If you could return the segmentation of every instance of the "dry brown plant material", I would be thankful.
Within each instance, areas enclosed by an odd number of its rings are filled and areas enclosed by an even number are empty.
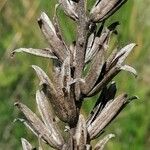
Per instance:
[[[36,93],[36,101],[41,119],[26,106],[20,102],[16,102],[15,104],[24,116],[24,119],[18,119],[22,122],[39,138],[39,149],[42,149],[40,142],[44,142],[54,149],[63,150],[87,150],[91,149],[98,150],[102,150],[110,138],[115,136],[112,134],[108,134],[93,147],[92,148],[91,141],[102,135],[104,130],[110,123],[130,101],[137,98],[135,96],[130,98],[125,93],[116,97],[117,88],[116,87],[116,83],[112,80],[120,71],[125,70],[137,76],[136,70],[130,66],[123,63],[135,46],[134,43],[129,44],[120,50],[114,50],[109,57],[106,57],[108,52],[111,35],[116,31],[117,22],[113,23],[107,27],[105,26],[104,22],[124,4],[127,0],[97,0],[88,14],[87,10],[86,1],[82,0],[58,0],[54,20],[50,20],[46,13],[42,12],[38,20],[38,23],[45,39],[46,39],[50,47],[41,49],[31,48],[20,48],[13,51],[12,53],[24,52],[30,54],[54,60],[53,79],[50,79],[46,73],[39,67],[34,65],[32,66],[40,80],[39,89]],[[64,10],[65,14],[76,22],[77,26],[77,33],[76,42],[69,46],[63,39],[61,32],[61,28],[58,23],[57,18],[57,9],[61,7]],[[96,102],[87,119],[80,112],[84,99],[93,96],[99,93],[99,97]],[[21,138],[23,150],[32,150],[33,148],[29,142],[25,139]],[[67,124],[65,129],[60,128],[56,120],[56,116],[61,121]],[[61,130],[67,131],[67,138],[64,138],[64,135]],[[87,66],[90,66],[86,74],[83,73]],[[102,26],[98,29],[99,24]]]

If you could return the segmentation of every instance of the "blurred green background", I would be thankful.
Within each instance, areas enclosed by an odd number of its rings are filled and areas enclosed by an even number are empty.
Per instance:
[[[15,57],[11,58],[10,52],[14,49],[20,47],[33,47],[38,48],[46,47],[47,45],[43,38],[41,33],[37,24],[37,19],[41,11],[45,11],[52,18],[54,11],[54,4],[57,2],[53,0],[8,0],[0,0],[0,149],[15,150],[21,149],[20,137],[24,137],[30,140],[33,144],[37,144],[37,139],[19,122],[13,123],[14,119],[20,116],[19,112],[13,105],[16,100],[20,100],[26,104],[36,112],[35,103],[35,92],[38,87],[38,81],[31,67],[32,63],[38,65],[50,72],[50,68],[51,64],[46,59],[42,59],[24,54],[16,55]],[[107,21],[108,23],[114,21],[119,21],[120,25],[118,29],[119,33],[117,38],[115,39],[119,45],[121,47],[131,42],[135,42],[138,45],[127,60],[127,63],[135,67],[138,72],[138,76],[137,79],[127,73],[123,72],[116,78],[117,84],[119,90],[118,93],[125,91],[131,95],[137,95],[140,99],[130,104],[108,128],[107,127],[106,133],[115,133],[116,137],[108,143],[106,149],[109,150],[150,150],[150,46],[150,20],[149,16],[150,8],[150,0],[130,0],[114,15]],[[60,21],[66,41],[70,43],[75,39],[75,24],[71,21],[59,10],[60,17]],[[93,100],[90,100],[84,104],[84,111],[86,114],[93,104]],[[90,0],[89,5],[93,1]]]

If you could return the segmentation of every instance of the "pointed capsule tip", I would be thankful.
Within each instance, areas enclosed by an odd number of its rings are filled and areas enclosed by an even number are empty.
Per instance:
[[[13,123],[17,122],[18,120],[18,118],[15,118],[13,121]]]
[[[31,67],[35,70],[39,67],[35,65],[31,65]]]
[[[14,104],[14,106],[18,106],[19,105],[19,101],[16,101]]]
[[[129,97],[128,100],[129,101],[135,100],[138,99],[136,100],[141,99],[137,96],[131,96],[133,97]]]
[[[34,66],[36,65],[31,65],[32,68],[36,67]]]
[[[115,136],[115,134],[111,134],[113,133],[109,134],[109,138],[114,138]]]

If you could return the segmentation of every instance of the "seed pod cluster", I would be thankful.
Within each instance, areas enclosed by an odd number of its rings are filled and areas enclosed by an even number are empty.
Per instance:
[[[13,51],[12,54],[22,52],[53,60],[53,71],[50,79],[47,73],[38,66],[34,65],[31,67],[34,69],[39,80],[39,89],[36,93],[36,100],[37,106],[41,119],[27,107],[27,106],[20,102],[16,102],[15,104],[24,116],[24,119],[18,119],[22,122],[38,137],[39,141],[43,141],[55,149],[62,150],[88,150],[92,149],[97,150],[102,150],[110,138],[115,136],[112,134],[108,134],[95,145],[95,147],[92,147],[91,142],[103,133],[105,129],[110,123],[130,101],[137,98],[136,96],[129,98],[126,93],[116,96],[117,89],[116,84],[113,79],[120,71],[124,70],[130,72],[136,77],[137,73],[134,68],[124,63],[126,58],[137,44],[131,43],[120,49],[114,49],[108,57],[108,52],[110,44],[110,41],[112,34],[116,33],[118,22],[115,22],[108,26],[105,26],[105,20],[120,8],[127,0],[97,0],[88,14],[87,9],[86,2],[82,0],[74,1],[76,0],[59,0],[58,3],[55,16],[53,20],[51,20],[46,13],[42,12],[38,20],[39,26],[44,37],[49,44],[49,48],[20,48]],[[76,41],[69,45],[63,38],[61,34],[61,28],[57,20],[57,11],[60,7],[63,9],[66,15],[75,21],[77,25],[77,34]],[[81,113],[82,104],[85,98],[95,96],[93,95],[99,94],[99,96],[87,119]],[[55,118],[67,124],[65,131],[68,131],[67,140],[60,130],[64,130],[59,125]],[[28,140],[21,138],[23,150],[29,150],[33,149],[32,145],[27,141]],[[39,143],[39,149],[42,149],[40,142]]]

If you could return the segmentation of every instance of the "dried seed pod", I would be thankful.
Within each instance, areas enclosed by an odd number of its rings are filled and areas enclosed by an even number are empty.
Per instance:
[[[114,67],[110,70],[108,70],[110,71],[106,73],[101,81],[97,84],[95,86],[87,95],[88,97],[92,96],[96,94],[100,91],[102,90],[102,88],[106,86],[120,71],[120,67],[122,66],[117,65]]]
[[[85,63],[90,62],[94,57],[95,56],[97,55],[98,51],[100,51],[102,49],[106,49],[107,46],[105,46],[109,43],[107,43],[110,36],[110,30],[106,29],[105,29],[99,38],[97,35],[94,39],[92,46],[90,50],[87,50],[85,58]]]
[[[55,109],[55,113],[60,119],[61,120],[62,120],[66,122],[67,122],[68,116],[67,112],[68,113],[67,109],[68,107],[66,105],[66,101],[64,104],[64,94],[62,90],[62,87],[53,84],[51,80],[48,77],[44,71],[39,67],[34,65],[33,67],[35,70],[40,80],[40,85],[42,85],[42,89],[44,93],[50,102],[53,108],[54,111]],[[60,84],[60,81],[59,82]]]
[[[56,72],[55,72],[53,76],[56,89],[58,91],[57,94],[58,95],[61,94],[62,96],[60,100],[60,98],[58,99],[62,102],[58,102],[61,104],[61,103],[63,104],[65,109],[67,109],[63,112],[66,113],[67,113],[68,118],[68,122],[69,124],[74,122],[73,120],[74,118],[77,122],[77,112],[75,102],[73,86],[75,82],[72,78],[71,75],[71,74],[70,57],[67,57],[63,63],[60,69],[60,71]],[[59,112],[62,114],[64,113]],[[59,94],[58,93],[59,91]]]
[[[58,59],[53,53],[50,48],[41,49],[27,48],[21,48],[14,50],[12,53],[13,56],[16,52],[23,52],[38,56],[47,58]]]
[[[121,94],[123,95],[120,95],[114,100],[106,106],[93,122],[89,125],[87,129],[88,129],[88,134],[89,132],[90,139],[94,139],[98,136],[100,132],[102,132],[105,127],[113,120],[124,107],[128,102],[128,99],[126,94]]]
[[[103,24],[102,26],[99,30],[97,34],[98,35],[99,35],[101,31],[101,35],[99,38],[98,36],[93,40],[93,44],[90,45],[92,45],[90,50],[86,49],[89,51],[86,54],[86,58],[84,59],[88,62],[89,61],[93,61],[90,63],[92,63],[90,68],[85,78],[85,85],[84,83],[82,87],[82,92],[85,96],[86,95],[95,87],[93,86],[98,84],[102,78],[102,73],[104,77],[105,71],[103,74],[103,70],[105,66],[105,58],[109,43],[109,40],[111,35],[115,30],[118,24],[119,24],[118,22],[114,22],[107,28],[103,29]]]
[[[102,70],[102,68],[104,64],[105,60],[105,56],[106,50],[108,47],[108,41],[111,34],[111,31],[107,29],[106,29],[101,33],[103,34],[99,37],[95,37],[93,41],[92,47],[91,48],[86,54],[85,61],[87,62],[92,61],[91,64],[90,68],[85,78],[85,84],[83,84],[81,88],[82,88],[82,92],[85,96],[86,95],[92,90],[98,79]],[[94,71],[94,75],[93,73]]]
[[[51,103],[53,108],[55,111],[55,113],[61,121],[65,122],[71,125],[74,125],[77,121],[78,117],[77,116],[77,111],[75,106],[75,102],[73,100],[65,97],[63,91],[57,91],[56,93],[52,93],[51,90],[48,85],[43,85],[43,91],[48,98]],[[73,103],[71,102],[73,101]]]
[[[54,86],[52,82],[44,71],[39,67],[35,65],[32,65],[32,68],[35,70],[38,77],[40,81],[41,86],[42,84],[46,84],[50,86],[51,89],[54,93],[56,91]]]
[[[59,0],[59,4],[61,4],[64,10],[64,11],[66,14],[68,16],[74,20],[78,20],[78,16],[76,12],[76,10],[77,4],[71,0]]]
[[[48,144],[54,148],[61,149],[63,143],[59,143],[57,140],[53,139],[52,132],[49,131],[44,124],[37,116],[36,114],[31,111],[28,107],[23,104],[19,102],[17,102],[16,101],[15,106],[17,106],[20,111],[22,112],[26,119],[22,122],[37,136],[40,137]]]
[[[107,59],[106,64],[106,70],[110,70],[108,69],[112,68],[112,61],[113,61],[115,57],[118,52],[118,50],[119,49],[115,48]]]
[[[123,65],[124,67],[123,63],[129,54],[133,49],[136,46],[134,45],[136,44],[132,43],[128,45],[123,48],[117,53],[116,54],[116,55],[110,64],[108,64],[106,63],[107,66],[105,67],[108,67],[106,71],[106,73],[104,73],[104,75],[103,79],[100,80],[95,86],[87,95],[88,96],[92,96],[97,93],[107,84],[122,70],[124,70],[132,73],[136,75],[136,71],[135,69],[130,67],[126,67],[126,64],[124,68]]]
[[[130,43],[132,44],[129,44],[124,47],[119,51],[116,53],[116,55],[112,61],[110,67],[112,67],[116,65],[116,64],[120,64],[119,65],[123,63],[127,57],[131,52],[136,45],[135,43]]]
[[[106,87],[103,88],[101,93],[94,106],[92,110],[88,119],[87,120],[87,126],[89,126],[96,118],[101,112],[109,101],[113,100],[116,94],[117,89],[116,87],[116,83],[114,82],[112,82],[108,88]]]
[[[42,85],[42,89],[46,96],[50,102],[53,108],[54,111],[55,109],[55,114],[57,115],[59,119],[70,124],[74,124],[77,120],[77,112],[75,104],[74,99],[69,97],[71,95],[68,95],[66,96],[62,89],[60,80],[57,81],[57,83],[53,84],[51,80],[48,77],[44,71],[39,67],[34,65],[33,67],[35,70],[39,78]],[[65,73],[66,75],[66,72]],[[64,82],[64,79],[63,80]]]
[[[61,62],[63,62],[63,61],[67,56],[68,54],[66,46],[62,43],[65,43],[61,41],[61,40],[57,35],[55,28],[48,17],[44,12],[42,12],[40,18],[38,19],[38,23],[46,39],[50,45],[50,47],[55,55],[58,57]]]
[[[90,13],[90,17],[91,21],[96,22],[100,22],[106,19],[119,9],[127,0],[110,0],[112,1],[108,0],[97,0],[92,9]]]
[[[85,77],[85,83],[81,84],[82,93],[85,95],[91,91],[91,90],[94,86],[96,82],[97,81],[103,66],[104,62],[104,50],[102,49],[100,50],[99,51],[91,63],[90,69],[89,70],[86,76]]]
[[[36,94],[36,100],[38,108],[39,111],[43,121],[48,130],[51,132],[51,135],[55,141],[56,140],[59,144],[59,145],[63,145],[64,141],[64,140],[60,133],[57,125],[54,120],[55,120],[54,117],[55,117],[50,107],[50,106],[49,102],[48,102],[46,97],[44,93],[42,92],[44,91],[37,91]]]

